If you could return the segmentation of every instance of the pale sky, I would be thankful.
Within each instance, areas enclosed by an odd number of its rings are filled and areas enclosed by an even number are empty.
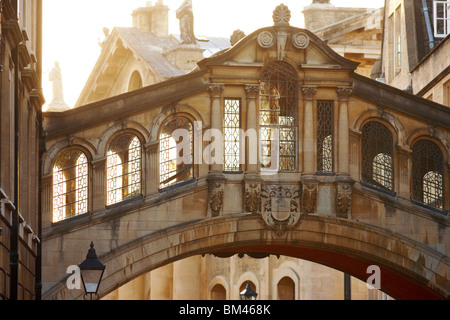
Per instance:
[[[105,38],[102,31],[105,26],[111,30],[115,27],[132,27],[131,13],[137,8],[146,6],[147,1],[143,0],[43,0],[44,9],[43,42],[43,85],[44,95],[48,104],[52,99],[51,83],[48,79],[48,74],[57,60],[62,70],[65,102],[71,107],[74,105],[100,54],[100,47],[97,43]],[[203,35],[224,37],[229,38],[235,29],[241,29],[247,35],[261,28],[273,25],[272,14],[275,8],[282,3],[289,7],[291,14],[290,25],[301,28],[304,26],[302,9],[311,4],[313,0],[192,0],[194,15],[194,31],[197,36]],[[331,4],[337,7],[356,7],[379,8],[384,6],[384,0],[331,0]],[[169,7],[169,34],[179,34],[179,21],[175,16],[175,12],[184,0],[164,0],[163,3]]]

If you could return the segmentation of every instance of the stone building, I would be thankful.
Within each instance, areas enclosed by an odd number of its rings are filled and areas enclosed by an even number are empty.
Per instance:
[[[448,162],[449,112],[443,106],[357,74],[358,63],[339,55],[311,31],[289,26],[289,9],[281,4],[274,13],[274,26],[257,30],[232,46],[199,61],[194,69],[174,67],[171,61],[185,64],[190,51],[197,60],[200,44],[185,44],[160,33],[174,47],[152,48],[166,59],[164,70],[158,70],[143,59],[124,59],[145,51],[126,40],[131,30],[114,30],[103,44],[104,51],[79,101],[83,101],[77,108],[63,113],[49,112],[45,114],[45,128],[48,133],[43,168],[43,234],[46,283],[44,297],[62,299],[79,298],[81,294],[64,289],[65,266],[80,262],[85,253],[87,239],[96,238],[96,249],[111,265],[101,297],[108,299],[236,299],[242,287],[250,280],[262,299],[342,299],[349,283],[345,274],[308,261],[250,251],[242,258],[231,252],[218,250],[177,259],[185,253],[172,249],[148,259],[138,259],[147,253],[144,247],[127,255],[122,270],[118,253],[154,234],[162,236],[170,229],[197,219],[202,221],[236,214],[262,217],[260,222],[273,231],[270,236],[284,235],[302,216],[352,218],[366,222],[381,216],[382,225],[417,238],[438,255],[448,256],[448,248],[438,239],[447,239],[447,228],[440,229],[443,234],[423,238],[423,233],[413,231],[421,225],[415,219],[424,219],[431,225],[447,222],[449,178]],[[211,128],[231,133],[223,143],[223,163],[175,163],[177,143],[170,139],[176,129],[185,129],[194,144]],[[236,133],[240,129],[262,131],[261,149],[253,150],[248,145],[242,160]],[[417,168],[417,155],[427,150],[435,151],[422,156],[427,159],[433,157],[437,165],[422,174],[408,168]],[[368,292],[365,282],[352,281],[352,297],[365,299],[379,292]],[[170,241],[185,243],[198,234],[186,232]],[[281,145],[272,149],[273,134],[282,134]],[[168,70],[179,72],[179,76],[169,77],[162,73]],[[379,41],[376,31],[370,38]],[[176,53],[178,58],[173,60],[167,58]],[[141,11],[153,12],[153,6]],[[72,187],[66,181],[78,181]],[[188,152],[182,156],[199,156]],[[326,256],[315,259],[325,262]],[[256,162],[249,161],[256,154]]]
[[[40,229],[40,203],[39,199],[40,163],[40,142],[42,123],[41,109],[44,102],[41,88],[42,10],[42,0],[5,0],[0,2],[0,37],[1,41],[0,56],[0,130],[1,134],[0,183],[0,299],[23,300],[39,299],[41,293],[40,246],[41,242]]]
[[[384,81],[388,84],[403,90],[407,90],[419,96],[445,105],[450,106],[450,2],[446,1],[427,0],[422,1],[404,0],[386,1],[385,12],[385,19],[382,67],[380,71],[384,74]]]

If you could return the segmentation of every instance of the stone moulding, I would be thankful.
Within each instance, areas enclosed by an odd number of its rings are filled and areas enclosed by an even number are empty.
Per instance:
[[[256,213],[260,212],[261,196],[261,184],[256,182],[251,182],[249,183],[245,183],[245,209],[247,212]]]

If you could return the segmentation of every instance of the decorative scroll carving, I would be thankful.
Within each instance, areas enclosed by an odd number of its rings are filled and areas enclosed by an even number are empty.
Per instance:
[[[220,98],[222,93],[223,92],[225,88],[224,84],[218,83],[212,83],[214,84],[210,84],[208,88],[210,92],[211,97],[214,98]]]
[[[258,183],[246,183],[245,186],[245,210],[248,212],[256,213],[260,211],[261,195],[261,185]]]
[[[348,218],[348,214],[351,207],[353,188],[351,183],[338,183],[337,188],[337,216],[343,218]]]
[[[256,99],[259,95],[260,91],[260,87],[262,87],[258,84],[249,84],[245,85],[246,94],[248,99]]]
[[[261,209],[262,217],[266,224],[275,230],[277,236],[281,236],[291,228],[295,226],[299,220],[300,216],[300,190],[298,186],[278,185],[267,186],[265,185],[261,187]]]
[[[306,86],[301,88],[303,96],[306,100],[312,100],[315,95],[317,92],[317,88],[312,86]]]
[[[352,93],[353,93],[353,89],[349,87],[339,87],[335,90],[337,90],[337,92],[339,100],[347,101]]]
[[[315,182],[303,182],[302,185],[302,206],[303,212],[310,214],[315,212],[316,211],[318,191],[318,184]]]
[[[278,5],[280,6],[277,6],[273,13],[273,19],[275,26],[289,26],[289,24],[291,17],[291,13],[289,9],[286,5],[282,4]]]
[[[308,35],[303,32],[297,32],[299,33],[295,33],[292,38],[292,42],[294,46],[295,47],[299,49],[305,49],[308,47],[309,43],[310,40]]]
[[[258,40],[258,44],[263,48],[268,48],[272,47],[275,43],[275,39],[273,34],[271,32],[267,31],[264,31],[260,33],[257,39]]]
[[[210,181],[209,188],[209,204],[211,209],[215,214],[219,213],[223,205],[224,191],[224,183],[218,182]]]

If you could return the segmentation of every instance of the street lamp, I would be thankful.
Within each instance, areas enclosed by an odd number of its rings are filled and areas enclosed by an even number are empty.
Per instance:
[[[256,300],[256,299],[258,295],[255,291],[253,291],[250,285],[250,281],[248,281],[246,288],[241,292],[240,293],[241,300]]]
[[[96,300],[98,297],[98,290],[106,266],[102,264],[98,259],[95,251],[93,242],[91,242],[86,258],[79,266],[84,289],[85,290],[84,299],[87,300],[86,298],[89,294],[91,300],[93,300],[93,296],[96,296]]]

